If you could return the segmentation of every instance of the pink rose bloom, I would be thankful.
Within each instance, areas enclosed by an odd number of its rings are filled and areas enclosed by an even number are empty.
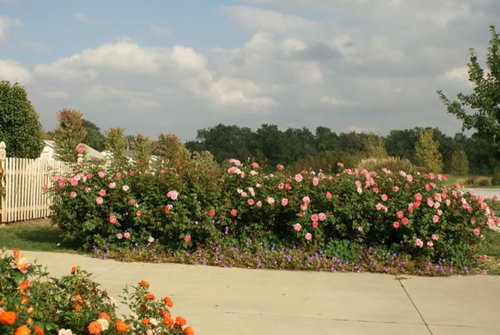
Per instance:
[[[392,225],[393,225],[394,228],[399,228],[400,224],[398,221],[394,221]]]
[[[281,203],[282,206],[287,206],[288,204],[288,199],[286,198],[282,198]]]
[[[302,198],[303,203],[305,204],[309,204],[310,202],[310,198],[307,196],[306,196]]]
[[[141,215],[142,217],[143,213],[141,210],[137,210],[139,211],[136,211],[136,216],[140,217]]]
[[[317,214],[313,214],[313,216],[312,214],[310,218],[311,220],[312,221],[318,221],[319,219]]]
[[[332,193],[328,191],[329,192],[326,192],[325,196],[327,199],[331,199],[332,197]]]
[[[247,204],[251,206],[255,204],[255,201],[252,199],[247,199]]]
[[[432,234],[431,238],[434,240],[438,240],[439,239],[439,235],[437,234]]]
[[[259,173],[254,170],[252,170],[249,172],[251,176],[254,176],[258,174]]]
[[[101,197],[106,195],[106,191],[103,189],[101,189],[98,193],[99,197],[100,195]]]
[[[85,187],[84,189],[85,193],[89,193],[91,190],[91,188],[89,187]]]
[[[74,191],[71,191],[70,193],[70,197],[75,198],[77,195],[78,194]]]
[[[165,206],[164,205],[163,210],[166,214],[167,213],[172,209],[173,209],[173,205],[170,204]]]
[[[435,223],[439,222],[439,216],[438,215],[434,215],[432,219],[433,223]]]
[[[404,216],[401,220],[402,224],[404,225],[408,225],[409,223],[409,219],[405,217]]]
[[[299,231],[301,230],[301,224],[299,223],[297,223],[293,225],[294,230]]]
[[[78,146],[77,149],[77,153],[79,154],[83,154],[85,152],[86,148],[83,146]]]
[[[132,198],[133,199],[129,199],[128,202],[130,205],[135,205],[136,204],[136,200]]]
[[[473,231],[473,235],[477,236],[480,235],[480,229],[479,228],[475,228]]]
[[[419,193],[418,193],[414,195],[414,200],[417,201],[421,201],[422,199],[422,195]]]
[[[428,184],[426,184],[425,187],[426,191],[430,191],[431,190],[431,186]]]
[[[234,217],[237,215],[237,210],[235,209],[231,209],[230,214],[233,218]]]
[[[86,175],[87,179],[92,179],[94,175],[91,173],[87,173]]]
[[[312,238],[312,234],[310,233],[306,233],[305,236],[306,241],[307,240],[311,240]]]
[[[189,235],[185,235],[183,239],[185,243],[186,242],[187,243],[191,241],[191,236]]]
[[[130,176],[134,176],[134,172],[133,171],[129,171],[131,172],[128,172],[129,177]]]
[[[496,195],[495,194],[492,198],[492,200],[496,200],[494,201],[498,200],[498,196]]]
[[[296,182],[301,182],[303,180],[303,176],[300,174],[296,174],[294,178]]]
[[[344,167],[344,164],[342,162],[338,162],[337,165],[339,167]]]
[[[421,248],[422,248],[424,244],[422,240],[420,239],[416,239],[415,241],[415,245]]]
[[[427,244],[427,246],[432,247],[433,247],[434,243],[433,245],[433,241],[428,241]]]
[[[178,196],[179,196],[179,192],[175,190],[171,190],[167,193],[167,197],[173,200],[177,200]]]
[[[48,190],[48,186],[49,185],[45,184],[41,186],[41,190],[43,191],[47,191]]]
[[[312,182],[313,186],[318,186],[319,182],[320,181],[318,177],[316,177],[316,176],[312,178]]]
[[[117,217],[113,215],[109,217],[109,222],[112,223],[117,223]]]
[[[123,185],[122,188],[122,190],[126,192],[130,189],[128,185]]]
[[[103,202],[103,198],[101,197],[96,197],[95,202],[97,203],[95,204],[101,205]]]
[[[382,194],[381,196],[381,200],[383,201],[387,201],[388,200],[388,196],[386,194]]]
[[[116,187],[116,183],[115,182],[111,182],[108,186],[110,189],[114,189]]]
[[[285,183],[285,189],[287,190],[291,190],[292,189],[292,185],[287,183],[286,185]]]
[[[399,191],[399,187],[395,186],[392,188],[393,192],[398,192]]]
[[[408,182],[412,182],[413,180],[413,176],[409,174],[406,176],[406,178]]]
[[[359,232],[363,232],[363,227],[362,226],[358,226],[357,229]]]
[[[324,221],[326,218],[326,214],[322,212],[318,214],[318,217],[319,221]]]
[[[404,212],[402,211],[397,211],[396,214],[397,218],[401,219],[402,218],[404,217]]]
[[[273,206],[275,203],[275,202],[274,198],[270,197],[267,197],[266,200],[269,205]]]
[[[279,170],[283,170],[284,168],[285,167],[281,164],[277,164],[276,168]]]
[[[383,209],[384,207],[385,206],[380,203],[377,203],[376,205],[376,209],[379,211]]]
[[[355,185],[357,188],[361,187],[362,184],[361,181],[357,180],[355,181]]]
[[[312,224],[312,225],[314,228],[318,227],[318,222],[317,221],[313,221]]]
[[[280,190],[283,190],[285,186],[283,183],[279,183],[281,184],[278,184],[277,188]]]
[[[208,216],[212,217],[216,215],[216,211],[212,209],[211,208],[208,212]]]
[[[470,221],[473,226],[476,222],[476,221],[473,217]]]
[[[430,207],[434,207],[434,200],[432,198],[428,198],[427,201],[427,205]]]
[[[374,187],[372,191],[374,192],[372,193],[378,194],[379,193],[379,189],[375,187],[375,189]]]
[[[256,206],[258,207],[262,207],[262,203],[260,200],[256,202]]]
[[[303,203],[300,205],[301,210],[303,211],[307,210],[308,207],[307,204]]]
[[[131,235],[129,232],[125,232],[123,235],[123,236],[125,239],[129,239]]]
[[[123,237],[124,236],[120,233],[117,233],[116,237],[118,238],[116,239],[122,239]]]
[[[122,173],[118,172],[115,174],[115,176],[118,180],[119,179],[122,177]]]
[[[259,164],[256,162],[252,162],[251,165],[253,169],[254,167],[254,169],[259,167]]]
[[[78,180],[72,178],[72,179],[69,180],[71,186],[75,186],[78,185]]]
[[[98,175],[100,178],[104,178],[104,177],[106,174],[107,173],[103,171],[99,171],[98,174]]]

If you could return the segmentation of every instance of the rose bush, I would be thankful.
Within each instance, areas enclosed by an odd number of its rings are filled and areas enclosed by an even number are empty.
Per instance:
[[[227,161],[223,175],[213,161],[205,157],[154,168],[146,171],[135,171],[133,166],[112,168],[96,165],[78,165],[76,172],[68,176],[55,176],[50,188],[54,201],[53,221],[64,230],[68,239],[87,249],[93,247],[104,248],[150,246],[154,243],[173,250],[202,248],[220,244],[230,247],[242,247],[252,243],[259,243],[272,248],[302,248],[309,251],[327,252],[332,255],[347,254],[351,258],[357,258],[356,249],[366,249],[372,247],[389,252],[404,253],[416,258],[425,258],[436,262],[444,259],[451,260],[462,266],[474,264],[478,259],[476,250],[483,238],[481,230],[500,222],[482,198],[463,192],[459,186],[450,188],[443,185],[444,175],[411,173],[383,169],[378,173],[361,169],[345,169],[342,163],[338,164],[339,172],[332,175],[310,171],[290,174],[280,165],[271,173],[266,172],[255,162],[243,163],[234,159]]]
[[[152,335],[157,334],[194,335],[193,329],[187,325],[185,319],[181,317],[174,318],[168,309],[174,305],[169,296],[158,301],[149,291],[149,284],[143,280],[136,286],[124,289],[123,303],[127,304],[131,311],[129,315],[117,318],[115,302],[94,282],[90,280],[87,272],[77,267],[72,268],[70,274],[57,279],[48,277],[39,265],[32,265],[16,248],[11,256],[4,252],[0,257],[0,333],[17,335],[32,334],[40,335],[47,334],[69,335],[76,334],[95,334],[110,335],[123,334]]]

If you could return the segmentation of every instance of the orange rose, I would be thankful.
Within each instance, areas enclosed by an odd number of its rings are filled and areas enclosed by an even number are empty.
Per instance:
[[[90,323],[87,328],[89,333],[90,334],[94,335],[99,334],[102,332],[102,327],[100,323],[96,321],[94,321]]]
[[[186,325],[187,322],[186,321],[183,317],[178,316],[175,320],[175,324],[179,326],[183,326]]]
[[[23,281],[19,286],[19,290],[23,290],[27,289],[30,285],[30,282],[28,281]]]
[[[74,274],[78,271],[76,270],[79,270],[79,267],[77,266],[73,266],[71,269],[71,273]]]
[[[169,297],[165,297],[163,300],[165,304],[169,307],[173,307],[173,302],[171,298]]]
[[[36,325],[34,326],[35,334],[38,335],[44,335],[43,327],[42,329],[40,326]]]
[[[168,315],[164,315],[162,319],[164,324],[173,325],[174,323],[173,319],[172,319],[170,314],[166,314]]]
[[[104,319],[108,321],[109,322],[111,318],[106,312],[101,312],[100,314],[99,312],[98,319]]]
[[[14,333],[14,335],[29,335],[31,334],[31,330],[25,325],[22,325],[18,327]]]
[[[146,325],[150,323],[150,319],[146,318],[144,319],[142,319],[141,322],[142,324]]]
[[[23,305],[27,304],[28,302],[29,304],[29,299],[25,298],[27,297],[22,297],[20,303]]]
[[[185,335],[194,335],[194,331],[193,328],[189,327],[187,327],[186,329],[185,327],[184,333],[185,331]]]
[[[156,297],[152,294],[146,294],[144,297],[145,299],[150,300],[154,300],[155,298]]]
[[[76,304],[72,306],[73,310],[77,312],[81,312],[82,311],[82,307],[79,305]]]
[[[27,310],[28,313],[33,313],[35,310],[33,306],[30,306]]]
[[[120,320],[117,320],[115,323],[115,329],[120,332],[127,332],[131,325],[124,322]]]
[[[151,287],[150,286],[149,282],[145,281],[146,280],[141,280],[138,284],[141,286],[143,286],[147,288]]]
[[[13,250],[13,255],[16,266],[18,270],[22,273],[26,273],[28,270],[28,268],[30,265],[26,257],[22,254],[20,254],[19,249],[17,249],[17,248]]]
[[[18,317],[15,313],[16,312],[7,311],[9,312],[4,312],[0,313],[0,323],[6,325],[14,325]]]

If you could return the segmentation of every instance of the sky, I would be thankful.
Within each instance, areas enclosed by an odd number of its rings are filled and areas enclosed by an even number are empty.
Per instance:
[[[461,131],[461,123],[447,111],[435,92],[440,89],[452,99],[460,92],[471,92],[466,65],[473,47],[483,65],[490,39],[489,24],[500,24],[500,1],[496,0],[195,0],[97,0],[75,1],[0,0],[0,79],[24,86],[45,130],[53,130],[57,124],[57,113],[64,108],[80,110],[84,117],[104,130],[114,127],[124,127],[126,134],[144,134],[156,139],[160,133],[176,134],[184,141],[195,139],[199,129],[212,127],[220,123],[256,129],[262,124],[276,124],[280,129],[308,127],[312,132],[319,126],[326,126],[336,132],[359,131],[387,135],[390,130],[418,127],[437,127],[450,136]]]

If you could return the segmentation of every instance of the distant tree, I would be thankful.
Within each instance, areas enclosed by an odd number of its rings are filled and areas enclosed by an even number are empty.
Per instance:
[[[369,158],[387,158],[388,156],[387,151],[385,145],[385,141],[383,137],[372,134],[367,134],[364,138],[364,151]]]
[[[8,157],[35,158],[39,157],[44,145],[42,139],[42,127],[31,103],[28,99],[26,91],[23,87],[16,83],[12,85],[7,81],[0,81],[0,141],[5,141]]]
[[[170,134],[163,134],[163,133],[159,135],[158,140],[154,144],[154,152],[159,158],[160,162],[174,161],[179,163],[186,160],[190,159],[190,153],[184,146],[176,135]]]
[[[279,129],[277,125],[262,124],[257,131],[255,135],[256,140],[259,145],[257,156],[263,157],[260,160],[265,160],[270,166],[274,166],[278,163],[286,165],[293,163],[293,160],[291,159],[287,150],[286,142],[287,140],[285,134]]]
[[[56,128],[54,132],[55,151],[60,160],[67,162],[76,162],[77,158],[77,153],[76,151],[78,144],[82,143],[83,139],[85,138],[86,132],[85,128],[83,126],[82,114],[76,110],[70,109],[63,109],[58,114],[59,125]]]
[[[306,157],[311,156],[315,156],[317,152],[315,144],[315,137],[308,128],[304,127],[300,129],[296,128],[288,128],[284,133],[285,145],[286,155],[288,158],[289,162],[295,162]]]
[[[455,175],[462,176],[468,175],[469,171],[469,163],[466,152],[463,150],[457,150],[452,153],[450,164],[450,172]]]
[[[82,142],[95,149],[98,151],[105,151],[105,136],[101,132],[99,127],[90,121],[83,119],[83,126],[86,131],[86,135]]]
[[[316,150],[319,152],[327,151],[331,151],[335,150],[338,145],[338,135],[331,131],[329,127],[320,126],[316,128],[315,135],[315,140]]]
[[[500,160],[500,39],[499,35],[495,30],[495,26],[490,25],[491,36],[486,63],[488,70],[486,71],[481,67],[475,54],[474,49],[470,49],[470,60],[468,64],[469,81],[473,86],[473,93],[469,94],[458,93],[456,101],[450,101],[441,90],[437,92],[443,102],[446,106],[448,112],[454,115],[461,120],[463,129],[472,129],[476,132],[472,136],[484,140],[488,145],[491,157],[496,160]],[[470,113],[469,109],[475,111]]]
[[[112,153],[114,161],[118,163],[125,161],[126,157],[125,153],[126,153],[128,142],[124,134],[124,128],[111,128],[105,131],[105,144],[106,150],[108,150]]]
[[[153,147],[152,146],[152,141],[148,138],[150,137],[140,134],[135,136],[132,142],[134,150],[134,159],[138,164],[148,166],[152,156]]]
[[[439,143],[433,139],[433,129],[428,129],[421,133],[418,141],[415,147],[416,161],[419,167],[423,167],[426,171],[438,173],[442,172],[443,166],[442,156],[439,150]]]
[[[419,134],[418,129],[414,128],[415,129],[395,130],[391,130],[389,134],[386,138],[386,146],[387,152],[389,156],[404,158],[408,159],[414,162],[414,154],[415,146],[418,140]]]

